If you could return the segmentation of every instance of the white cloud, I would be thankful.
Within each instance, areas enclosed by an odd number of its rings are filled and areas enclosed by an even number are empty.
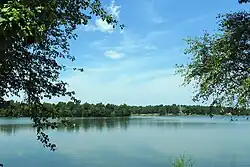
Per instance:
[[[171,32],[168,30],[156,30],[152,31],[145,35],[139,35],[130,32],[126,30],[122,33],[121,38],[121,39],[119,43],[115,43],[115,45],[111,43],[110,44],[108,40],[98,40],[91,43],[90,42],[90,47],[93,47],[103,51],[108,50],[115,50],[129,54],[134,53],[139,51],[142,52],[145,50],[156,50],[158,49],[156,45],[154,44],[154,40],[158,39],[163,36],[168,34]]]
[[[77,97],[83,101],[81,102],[99,103],[97,102],[120,104],[126,103],[130,105],[146,105],[153,104],[151,105],[162,104],[192,104],[191,98],[192,94],[190,87],[181,87],[182,80],[180,76],[173,75],[173,70],[165,69],[167,70],[152,71],[150,72],[129,74],[124,71],[118,75],[113,71],[102,71],[89,73],[85,73],[77,74],[73,76],[66,79],[71,86],[76,92]],[[104,79],[100,76],[110,77],[113,79]]]
[[[151,22],[156,24],[160,24],[165,22],[165,19],[161,16],[160,15],[155,6],[156,5],[154,0],[150,0],[152,1],[146,1],[145,6],[145,10],[147,14],[150,17],[148,17]]]
[[[183,79],[179,76],[174,74],[174,68],[149,68],[150,64],[157,64],[157,61],[163,61],[150,57],[151,58],[142,57],[140,58],[133,58],[133,59],[115,62],[110,62],[110,64],[101,65],[97,67],[85,68],[84,73],[77,72],[73,72],[69,75],[61,79],[69,83],[69,90],[74,90],[76,93],[76,97],[83,102],[96,103],[100,102],[105,103],[121,104],[125,103],[129,105],[146,105],[169,104],[194,104],[191,99],[193,90],[191,86],[183,87],[181,86]],[[66,97],[61,97],[59,98],[55,98],[46,101],[52,102],[65,101],[70,100]]]
[[[124,55],[124,53],[120,53],[116,51],[112,50],[107,50],[109,51],[105,51],[104,55],[109,58],[114,59],[119,59],[123,57]]]
[[[84,25],[83,27],[85,31],[96,31],[97,29],[97,27],[93,25]]]
[[[148,33],[143,39],[144,41],[149,42],[156,39],[160,40],[158,39],[160,38],[166,38],[166,34],[167,35],[171,33],[171,31],[167,29],[163,30],[155,30]]]
[[[147,50],[157,50],[158,48],[156,46],[152,45],[146,45],[145,48]]]
[[[97,18],[95,21],[95,25],[85,25],[84,28],[85,31],[98,31],[111,33],[115,30],[114,29],[112,25],[107,23],[107,22],[102,20],[101,18]],[[106,8],[108,12],[108,13],[113,15],[114,19],[119,20],[119,18],[120,10],[121,6],[115,5],[115,1],[112,1],[110,5],[108,6],[106,6]]]
[[[189,18],[183,21],[182,24],[193,24],[204,20],[210,15],[206,14],[208,15],[204,15],[195,17]]]
[[[156,16],[151,18],[152,22],[158,24],[166,22],[165,21],[162,17]]]
[[[121,104],[125,103],[131,105],[145,105],[168,104],[193,104],[192,100],[193,90],[191,86],[183,87],[181,86],[182,82],[182,77],[174,75],[174,68],[151,68],[150,65],[163,61],[162,59],[141,57],[135,57],[137,58],[125,59],[122,61],[114,62],[112,61],[103,65],[87,68],[86,68],[84,73],[75,73],[62,79],[68,82],[70,86],[70,90],[75,90],[77,99],[78,97],[82,102],[97,103],[101,102],[106,103]],[[61,98],[53,101],[65,100]]]
[[[114,31],[113,26],[109,24],[105,21],[104,21],[101,19],[97,19],[95,25],[96,23],[96,30],[98,30],[102,32],[107,32],[112,33]]]
[[[110,3],[112,4],[108,7],[108,9],[113,16],[114,17],[117,19],[119,19],[120,10],[121,6],[115,5],[115,1],[114,0]]]
[[[109,24],[105,21],[104,21],[100,18],[99,18],[95,20],[95,25],[90,24],[88,25],[84,25],[84,30],[87,31],[98,31],[112,33],[114,30],[113,26]]]

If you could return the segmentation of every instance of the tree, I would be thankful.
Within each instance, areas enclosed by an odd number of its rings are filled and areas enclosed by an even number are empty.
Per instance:
[[[14,96],[19,96],[23,92],[25,96],[24,102],[30,105],[28,113],[29,113],[37,128],[38,139],[42,141],[46,147],[51,147],[54,151],[54,146],[50,143],[47,135],[43,133],[43,128],[48,127],[56,127],[56,124],[52,124],[48,121],[48,117],[59,118],[59,112],[47,110],[41,103],[41,99],[63,96],[69,96],[73,102],[79,102],[74,96],[74,91],[69,91],[66,87],[67,83],[59,79],[61,71],[67,69],[64,65],[59,63],[59,59],[67,59],[74,61],[75,57],[69,54],[69,39],[76,39],[77,36],[74,31],[78,25],[87,25],[89,21],[92,17],[98,17],[110,24],[115,28],[117,26],[123,28],[113,16],[107,12],[99,0],[11,0],[2,0],[0,3],[0,103],[5,103],[5,97]],[[83,71],[83,69],[72,68],[78,70]]]
[[[250,0],[238,0],[238,1],[240,4],[245,3],[249,3],[250,1]]]
[[[184,78],[184,84],[194,83],[196,89],[196,93],[194,97],[194,101],[202,100],[203,102],[212,99],[212,105],[216,104],[221,105],[231,106],[236,108],[240,107],[245,108],[249,107],[250,97],[250,13],[246,11],[242,11],[238,12],[230,13],[218,16],[219,24],[218,32],[212,35],[206,32],[202,37],[189,38],[185,40],[189,46],[184,53],[192,55],[191,61],[185,65],[178,66],[178,71]],[[248,1],[240,1],[247,3]]]

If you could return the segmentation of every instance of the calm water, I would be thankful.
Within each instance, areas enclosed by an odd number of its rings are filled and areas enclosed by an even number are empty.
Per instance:
[[[54,142],[58,145],[56,153],[42,147],[41,143],[36,140],[35,131],[30,123],[29,119],[10,119],[0,118],[0,163],[4,163],[6,167],[15,167],[19,166],[32,167],[60,167],[159,167],[169,167],[169,158],[177,156],[184,153],[195,160],[195,166],[200,167],[250,167],[250,122],[246,121],[246,118],[239,118],[239,121],[231,122],[229,117],[216,117],[212,119],[208,117],[132,117],[128,119],[123,118],[109,119],[77,119],[73,120],[80,126],[73,129],[65,128],[58,129],[57,131],[50,131],[49,134]]]

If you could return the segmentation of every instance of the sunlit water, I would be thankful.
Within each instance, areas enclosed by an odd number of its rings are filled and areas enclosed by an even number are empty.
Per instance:
[[[41,143],[36,140],[35,131],[30,123],[29,119],[14,119],[0,118],[0,163],[3,163],[5,167],[101,167],[168,167],[170,163],[169,159],[184,153],[195,161],[195,166],[200,167],[245,167],[250,166],[250,121],[248,122],[245,117],[238,118],[238,121],[230,122],[230,117],[215,117],[211,119],[208,117],[133,117],[129,118],[103,119],[79,119],[73,120],[80,126],[73,129],[63,128],[49,132],[52,141],[57,144],[57,151],[52,152],[47,149],[43,148]]]

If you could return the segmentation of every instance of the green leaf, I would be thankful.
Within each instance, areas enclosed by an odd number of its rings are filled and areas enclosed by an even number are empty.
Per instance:
[[[9,7],[3,7],[5,8],[1,9],[1,12],[6,13],[9,9]]]
[[[8,21],[4,18],[0,17],[0,23],[3,22]]]
[[[60,73],[64,68],[58,63],[57,59],[60,58],[71,60],[75,60],[70,54],[69,40],[76,37],[73,27],[89,23],[80,21],[86,18],[87,15],[89,20],[92,16],[100,17],[112,25],[117,25],[118,21],[108,15],[99,0],[95,0],[90,4],[90,0],[76,5],[74,0],[61,0],[59,4],[54,1],[49,4],[41,0],[33,0],[31,4],[28,0],[7,0],[4,8],[0,9],[5,21],[2,17],[0,21],[7,24],[0,24],[0,33],[4,32],[5,39],[0,38],[7,46],[6,52],[3,52],[3,57],[0,62],[5,68],[1,68],[0,75],[2,79],[0,83],[1,90],[0,93],[0,104],[6,100],[2,98],[9,95],[18,95],[23,92],[27,98],[25,100],[30,106],[27,113],[33,120],[36,126],[42,142],[49,141],[43,139],[49,137],[44,137],[43,128],[44,126],[43,121],[51,117],[58,117],[57,113],[47,112],[42,108],[42,99],[48,97],[48,98],[64,96],[68,96],[72,101],[77,102],[74,92],[67,89],[67,83],[59,79]],[[60,57],[59,51],[65,55]]]
[[[249,68],[250,64],[249,57],[249,41],[250,33],[249,29],[250,21],[250,13],[246,11],[240,11],[242,12],[229,13],[220,16],[218,33],[212,34],[205,32],[202,37],[189,38],[185,40],[189,46],[185,51],[185,53],[191,56],[191,61],[186,65],[179,66],[178,71],[184,78],[184,83],[187,84],[194,80],[194,86],[196,90],[195,100],[207,101],[209,99],[213,100],[213,105],[218,103],[225,105],[236,107],[248,107],[249,105],[250,93],[250,88],[248,80],[250,79],[250,73]]]
[[[8,18],[10,22],[11,21],[15,18],[13,17],[10,17]]]

